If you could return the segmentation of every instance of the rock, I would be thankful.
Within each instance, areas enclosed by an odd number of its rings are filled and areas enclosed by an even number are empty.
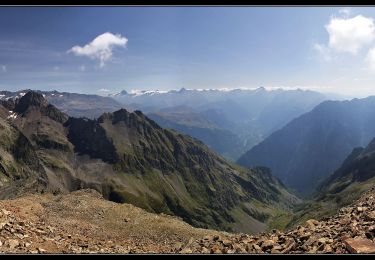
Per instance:
[[[254,243],[253,248],[258,252],[262,252],[262,251],[261,247],[255,244]]]
[[[211,249],[210,253],[213,254],[218,254],[222,253],[222,251],[218,245],[214,245]]]
[[[210,250],[208,248],[204,247],[201,249],[201,253],[205,254],[209,254],[210,252]]]
[[[308,232],[306,233],[305,233],[300,236],[300,240],[302,241],[307,240],[310,238],[311,234],[312,233]]]
[[[232,242],[230,240],[226,239],[222,241],[222,244],[227,247],[231,246],[232,244]]]
[[[364,220],[371,221],[375,221],[375,211],[372,211],[370,212],[366,214],[365,214],[364,218],[366,219]]]
[[[269,249],[272,249],[275,243],[273,240],[267,240],[263,242],[261,246],[261,248],[264,252],[265,251]]]
[[[14,249],[20,245],[19,241],[15,239],[12,239],[8,240],[8,245],[10,249]]]
[[[309,247],[315,243],[317,242],[317,241],[316,237],[310,236],[309,238],[304,244]]]
[[[293,241],[289,244],[288,245],[281,253],[287,253],[291,251],[296,245],[297,244]]]
[[[357,211],[359,212],[363,212],[364,208],[363,210],[363,207],[357,207]]]
[[[178,251],[182,250],[183,244],[179,242],[177,243],[176,243],[174,247],[176,248],[174,249]]]
[[[7,224],[7,222],[3,222],[1,223],[0,224],[0,232]]]
[[[314,247],[308,250],[307,252],[309,253],[316,254],[317,250],[317,248],[315,245]]]
[[[45,253],[47,251],[45,249],[41,248],[38,247],[37,250],[39,254]]]
[[[314,219],[310,219],[306,221],[307,226],[311,229],[313,229],[311,230],[315,229],[315,227],[319,225],[319,221],[318,221]]]
[[[323,237],[321,238],[320,239],[319,237],[318,242],[322,244],[326,244],[328,241],[328,239]]]
[[[210,236],[205,236],[204,235],[203,240],[207,240],[207,241],[211,240],[212,237]]]
[[[365,236],[369,239],[371,239],[375,236],[370,232],[365,232]]]
[[[374,244],[371,240],[362,238],[351,238],[344,240],[345,245],[349,252],[354,253],[361,253],[374,254],[375,252],[375,242]]]
[[[279,245],[276,245],[272,248],[271,253],[276,254],[281,253],[281,252],[283,248]]]
[[[326,244],[323,251],[325,253],[333,253],[334,251],[332,247],[328,244]]]
[[[252,253],[252,249],[253,249],[252,245],[247,244],[245,247],[245,249],[247,252],[248,253]]]
[[[351,223],[351,219],[349,218],[345,218],[341,220],[340,223],[342,225],[347,225]]]
[[[213,237],[213,241],[218,241],[220,238],[220,236],[218,235],[214,235]]]
[[[11,212],[4,209],[1,209],[2,214],[6,216],[10,215]]]
[[[239,246],[236,246],[234,250],[234,253],[241,254],[247,253],[247,251],[243,248]]]

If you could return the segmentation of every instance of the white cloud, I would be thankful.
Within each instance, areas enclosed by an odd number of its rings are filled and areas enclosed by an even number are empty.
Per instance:
[[[5,73],[6,71],[7,73],[7,67],[5,65],[1,65],[1,71]]]
[[[68,50],[68,53],[72,53],[78,56],[86,56],[92,59],[98,59],[100,62],[100,67],[104,66],[106,61],[110,60],[113,54],[113,50],[116,46],[119,47],[125,47],[128,41],[127,37],[124,37],[119,34],[114,34],[107,32],[98,36],[92,41],[82,47],[77,45]]]
[[[374,23],[372,18],[368,18],[361,15],[358,15],[352,18],[340,18],[332,17],[329,23],[325,27],[329,35],[329,41],[328,46],[333,50],[337,52],[347,52],[355,55],[360,49],[369,44],[375,39],[375,28]]]
[[[110,90],[105,88],[102,88],[97,91],[99,92],[110,92]]]

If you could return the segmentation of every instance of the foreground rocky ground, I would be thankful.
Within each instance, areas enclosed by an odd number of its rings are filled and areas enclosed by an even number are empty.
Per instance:
[[[275,253],[279,254],[296,253],[375,253],[375,189],[363,195],[360,199],[353,204],[340,210],[335,216],[318,221],[312,219],[307,221],[304,226],[299,226],[292,230],[286,232],[282,232],[275,230],[267,234],[262,234],[255,236],[242,234],[222,236],[218,235],[208,235],[201,239],[193,241],[181,249],[180,253]]]
[[[209,233],[211,235],[219,234],[218,232],[194,228],[177,218],[162,214],[153,214],[128,204],[118,204],[104,200],[101,195],[92,190],[83,190],[60,196],[46,195],[31,195],[13,200],[0,200],[0,253],[171,253],[193,238],[197,239]]]
[[[82,190],[66,195],[57,196],[49,195],[30,195],[13,200],[0,200],[0,253],[375,253],[375,190],[366,193],[354,204],[341,209],[336,216],[319,221],[310,220],[304,225],[289,231],[281,232],[276,230],[258,235],[232,234],[194,228],[177,218],[161,214],[152,214],[128,204],[118,204],[104,200],[97,192],[90,190]]]

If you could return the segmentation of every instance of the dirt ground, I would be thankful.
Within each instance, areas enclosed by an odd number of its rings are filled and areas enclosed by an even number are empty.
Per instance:
[[[0,200],[0,252],[9,253],[171,253],[178,252],[183,245],[206,235],[214,235],[220,232],[194,228],[177,218],[163,214],[153,214],[128,204],[119,204],[102,199],[100,194],[92,190],[80,190],[67,195],[30,195],[12,200]]]

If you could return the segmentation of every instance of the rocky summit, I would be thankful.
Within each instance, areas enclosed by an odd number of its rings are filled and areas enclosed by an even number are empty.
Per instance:
[[[105,200],[98,192],[89,189],[74,192],[65,195],[39,194],[29,194],[16,199],[0,201],[0,253],[137,253],[224,254],[281,254],[326,253],[375,253],[375,189],[366,193],[356,202],[342,209],[334,216],[320,220],[310,219],[303,224],[288,231],[273,230],[267,233],[261,233],[257,235],[234,234],[205,229],[194,228],[177,217],[164,214],[151,213],[129,204],[120,204]]]

